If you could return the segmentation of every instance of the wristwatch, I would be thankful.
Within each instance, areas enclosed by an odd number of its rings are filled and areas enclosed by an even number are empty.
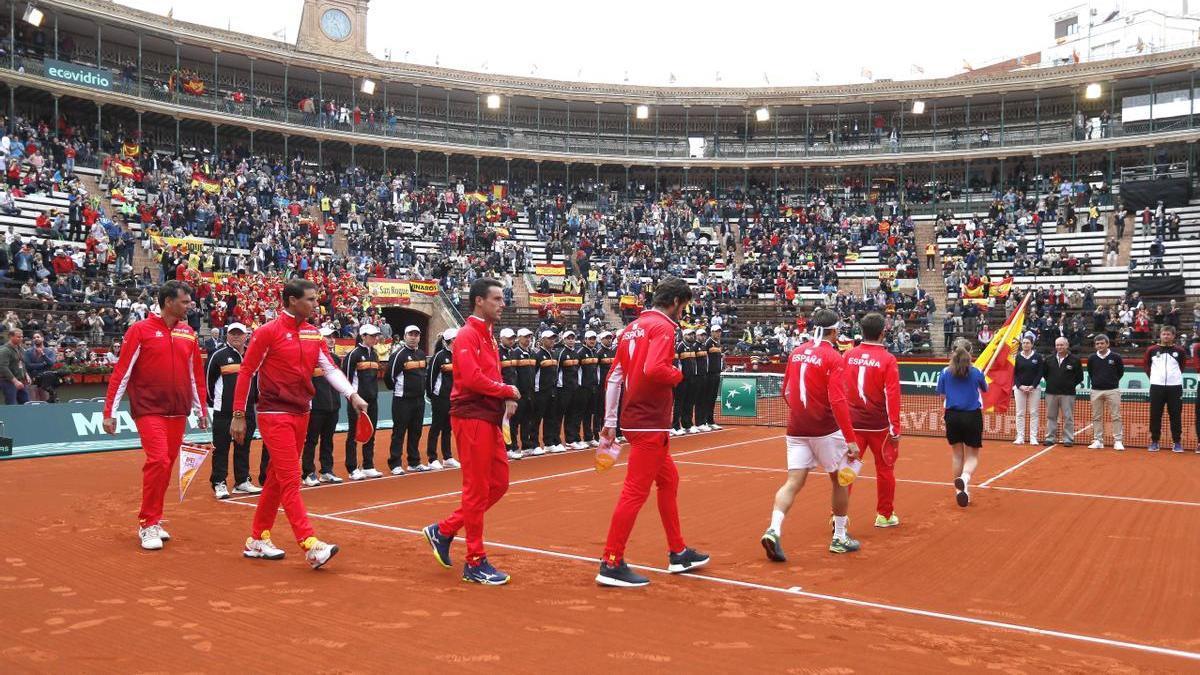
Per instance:
[[[232,417],[238,419],[245,418],[245,412],[240,410],[236,410],[232,412]]]

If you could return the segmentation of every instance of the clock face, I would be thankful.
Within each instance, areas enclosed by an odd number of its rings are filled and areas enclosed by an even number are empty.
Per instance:
[[[351,22],[347,14],[338,9],[329,9],[322,14],[320,21],[320,26],[324,34],[331,39],[337,41],[341,41],[345,39],[350,35],[351,29]]]

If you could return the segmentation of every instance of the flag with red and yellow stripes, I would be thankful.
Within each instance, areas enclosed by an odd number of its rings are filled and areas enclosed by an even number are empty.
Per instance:
[[[988,383],[988,390],[982,394],[983,408],[985,412],[1003,413],[1007,411],[1012,397],[1016,354],[1024,327],[1029,294],[1027,294],[976,359],[974,365],[982,371]]]

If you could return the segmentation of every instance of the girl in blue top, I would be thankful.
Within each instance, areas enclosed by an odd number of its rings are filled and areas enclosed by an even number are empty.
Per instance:
[[[969,505],[969,481],[977,466],[979,452],[982,445],[983,422],[981,393],[987,390],[988,386],[984,374],[972,365],[971,345],[967,340],[959,339],[954,344],[949,364],[939,375],[937,382],[937,393],[945,397],[944,419],[947,439],[952,449],[952,463],[957,504],[961,507]]]

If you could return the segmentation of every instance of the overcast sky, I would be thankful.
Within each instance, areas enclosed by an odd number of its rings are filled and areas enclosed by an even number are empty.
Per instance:
[[[961,74],[965,60],[975,67],[1038,50],[1053,43],[1051,12],[1077,5],[1072,1],[1008,0],[1002,3],[861,1],[849,2],[768,1],[748,3],[691,0],[685,3],[617,0],[589,3],[542,0],[459,0],[453,3],[372,0],[367,48],[382,59],[388,49],[393,60],[481,71],[574,80],[667,85],[673,73],[678,85],[748,86],[857,83],[867,81],[864,70],[875,78],[909,79]],[[175,18],[267,37],[282,29],[288,41],[295,41],[303,0],[117,0],[123,4],[163,14],[173,9]]]

